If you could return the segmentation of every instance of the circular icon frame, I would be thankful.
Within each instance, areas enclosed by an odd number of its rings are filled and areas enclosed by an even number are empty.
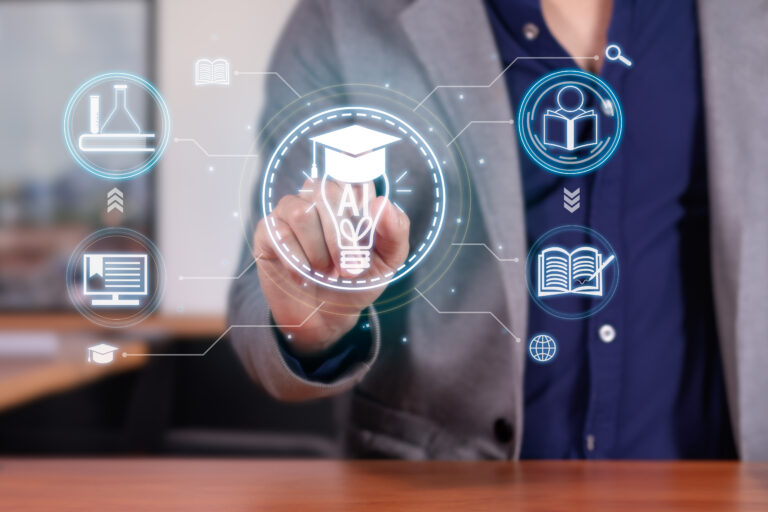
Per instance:
[[[546,232],[536,240],[529,250],[526,263],[526,282],[529,293],[533,301],[544,311],[556,317],[567,320],[576,320],[590,317],[606,307],[613,297],[619,285],[620,271],[619,260],[615,250],[607,239],[595,230],[584,226],[574,225],[566,225],[557,227]],[[539,252],[546,243],[558,235],[569,232],[585,234],[598,242],[606,251],[612,255],[614,262],[606,264],[607,259],[603,262],[606,266],[599,270],[601,274],[599,279],[603,279],[602,270],[610,270],[614,274],[601,298],[596,304],[582,310],[574,311],[564,311],[551,305],[539,295],[538,285],[539,271],[538,264]],[[535,269],[536,279],[532,278]],[[569,274],[568,279],[574,279]]]
[[[518,137],[522,147],[531,160],[544,170],[562,176],[578,176],[592,172],[603,166],[614,154],[620,145],[624,129],[624,118],[623,109],[615,92],[605,81],[593,74],[577,69],[565,69],[550,73],[540,78],[526,90],[518,108],[517,123]],[[541,101],[544,96],[550,93],[553,88],[563,88],[557,93],[558,99],[564,88],[569,86],[577,88],[583,101],[583,93],[577,86],[588,88],[598,100],[600,109],[610,108],[611,113],[610,117],[615,117],[615,127],[611,136],[597,144],[595,149],[582,158],[571,157],[555,158],[547,152],[545,146],[534,127],[543,108]]]
[[[124,328],[138,324],[150,316],[159,306],[165,293],[166,279],[165,263],[160,252],[153,242],[145,236],[129,228],[118,227],[102,229],[92,233],[79,243],[70,257],[66,271],[66,285],[69,298],[79,313],[92,322],[103,327],[114,328]],[[112,251],[93,253],[89,256],[99,256],[102,260],[102,276],[105,281],[105,290],[90,295],[86,290],[87,277],[85,268],[81,268],[81,262],[84,262],[88,249],[109,238],[127,239],[133,244],[143,247],[147,254],[131,252],[116,253]],[[111,278],[128,279],[133,278],[119,275],[142,271],[136,269],[143,269],[144,274],[138,277],[139,281],[143,278],[147,299],[143,305],[135,298],[142,295],[126,288],[125,281],[119,291],[107,291],[104,270],[108,264],[103,261],[115,256],[125,259],[144,257],[144,266],[138,263],[135,269],[122,270],[118,268],[112,268],[115,272]],[[104,300],[104,306],[110,308],[101,310],[92,305],[97,296],[111,296]],[[136,309],[131,311],[135,304],[129,304],[130,299],[137,301]],[[154,283],[153,294],[148,291],[150,283]],[[89,296],[93,296],[91,305],[87,304]],[[114,311],[127,312],[122,315],[114,314]],[[106,312],[113,312],[113,315],[107,315]]]
[[[328,109],[306,118],[288,132],[272,151],[262,179],[261,192],[261,206],[263,218],[272,220],[266,222],[267,231],[274,246],[284,261],[305,278],[322,286],[338,290],[354,291],[374,289],[387,286],[408,274],[421,263],[435,244],[443,227],[446,208],[445,180],[440,161],[433,150],[423,136],[409,124],[398,117],[381,109],[364,106],[347,106]],[[425,238],[408,257],[403,265],[379,278],[340,278],[324,274],[300,262],[285,244],[280,243],[280,238],[274,218],[270,216],[275,206],[276,198],[274,183],[276,173],[281,171],[280,164],[294,143],[308,139],[311,129],[342,118],[358,118],[378,123],[402,136],[404,141],[412,143],[425,160],[425,167],[432,175],[434,189],[430,194],[434,201],[430,226]]]
[[[528,344],[527,351],[528,355],[533,362],[539,365],[545,365],[550,363],[558,357],[559,349],[557,342],[553,336],[547,333],[541,332],[530,337]],[[542,336],[547,338],[552,341],[552,347],[553,351],[551,356],[544,360],[538,359],[534,353],[534,341]]]
[[[70,98],[66,106],[63,117],[63,135],[68,152],[80,167],[92,174],[99,177],[112,180],[123,180],[130,179],[150,171],[158,162],[167,148],[170,139],[171,127],[171,119],[168,107],[163,97],[155,87],[145,79],[134,74],[123,72],[110,72],[92,78],[79,86]],[[72,120],[75,110],[90,90],[102,84],[117,80],[130,82],[144,90],[152,99],[160,114],[161,126],[160,135],[157,145],[152,152],[150,157],[138,164],[123,170],[110,169],[99,165],[94,162],[84,158],[78,144],[74,139],[73,133]]]

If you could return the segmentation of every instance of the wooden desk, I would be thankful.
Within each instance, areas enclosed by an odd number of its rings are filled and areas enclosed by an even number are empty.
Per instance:
[[[149,344],[136,339],[167,338],[210,338],[213,342],[225,329],[225,319],[220,316],[166,316],[156,315],[133,327],[120,330],[111,330],[94,325],[78,313],[20,314],[0,314],[0,331],[22,332],[29,331],[48,331],[62,336],[60,343],[61,353],[52,358],[20,358],[0,359],[0,412],[47,395],[66,391],[114,374],[137,369],[146,363],[146,357],[116,358],[114,363],[107,365],[95,365],[86,363],[86,348],[102,339],[121,348],[120,352],[147,353],[150,349]]]
[[[94,340],[80,339],[69,339],[60,341],[60,351],[56,356],[47,358],[12,358],[4,360],[0,359],[0,412],[22,404],[52,394],[66,391],[115,374],[136,369],[146,363],[146,357],[123,358],[116,354],[114,362],[106,365],[87,363],[87,347],[94,344]],[[149,350],[146,342],[133,340],[119,343],[120,351],[144,353]]]
[[[506,510],[581,512],[762,511],[768,510],[768,464],[617,462],[438,462],[362,461],[358,462],[298,461],[104,459],[98,460],[6,460],[0,460],[0,508],[5,510],[46,511],[88,510],[183,511],[284,511],[288,512],[399,511],[430,512]]]
[[[147,332],[175,337],[218,337],[226,328],[225,317],[216,315],[180,315],[154,315],[133,327],[120,330],[131,334]],[[115,333],[119,331],[99,327],[77,313],[16,313],[14,314],[0,314],[0,330],[18,331],[22,330],[48,330],[59,333],[72,332],[108,332]]]

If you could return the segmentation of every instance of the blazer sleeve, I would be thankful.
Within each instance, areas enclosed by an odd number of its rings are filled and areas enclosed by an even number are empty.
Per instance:
[[[374,308],[369,308],[368,315],[370,330],[360,336],[371,336],[372,340],[359,340],[371,347],[363,361],[353,361],[330,382],[321,382],[307,378],[292,371],[285,359],[272,324],[269,307],[261,289],[255,265],[251,265],[248,271],[239,279],[235,280],[229,296],[228,318],[230,326],[229,336],[237,353],[251,377],[273,396],[286,401],[298,401],[330,396],[349,390],[364,377],[377,357],[381,341],[379,319]],[[264,127],[275,114],[298,98],[291,88],[301,94],[343,82],[337,63],[325,2],[310,0],[301,2],[292,15],[284,30],[272,59],[269,70],[277,73],[289,83],[289,87],[274,75],[265,78],[267,95],[260,125]],[[257,193],[253,193],[250,234],[261,216],[261,207]],[[269,130],[259,130],[265,134],[260,141],[263,155],[276,145]],[[254,257],[246,243],[239,269],[249,267]],[[295,156],[308,162],[309,152]]]

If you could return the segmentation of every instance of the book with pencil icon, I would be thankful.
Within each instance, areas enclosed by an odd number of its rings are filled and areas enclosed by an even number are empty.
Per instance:
[[[598,249],[588,246],[581,246],[570,252],[558,246],[552,246],[539,252],[537,270],[538,274],[537,285],[537,296],[542,297],[569,294],[603,297],[603,272],[615,259],[614,254],[605,259]]]

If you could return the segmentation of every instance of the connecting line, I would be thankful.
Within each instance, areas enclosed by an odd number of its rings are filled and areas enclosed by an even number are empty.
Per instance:
[[[474,314],[489,315],[507,332],[514,338],[517,343],[521,342],[521,338],[514,334],[493,312],[487,311],[442,311],[437,308],[420,290],[415,288],[415,290],[435,311],[439,314]]]
[[[186,280],[233,280],[231,281],[239,280],[250,268],[256,264],[263,255],[263,252],[253,260],[241,273],[236,276],[179,276],[179,281]]]
[[[498,261],[503,262],[519,262],[519,258],[515,257],[516,258],[502,258],[497,255],[487,244],[483,243],[452,243],[453,246],[482,246],[495,257]]]
[[[253,158],[258,157],[258,154],[213,154],[208,152],[196,139],[190,138],[174,138],[174,143],[184,142],[188,142],[194,144],[202,153],[208,157],[219,158]]]
[[[475,120],[469,122],[463,129],[446,144],[446,147],[451,145],[459,136],[473,124],[506,124],[511,125],[515,122],[512,120],[485,120],[481,121],[479,120]]]
[[[509,68],[519,60],[559,60],[563,59],[584,60],[599,60],[598,54],[593,56],[579,57],[553,56],[544,57],[536,56],[523,56],[517,57],[511,62],[487,85],[438,85],[412,110],[415,111],[423,105],[438,89],[445,88],[459,88],[463,89],[476,88],[490,88],[504,75]]]
[[[123,352],[121,357],[205,357],[232,329],[241,328],[269,328],[273,327],[282,328],[300,328],[316,314],[325,303],[323,300],[300,324],[290,325],[262,324],[238,325],[230,325],[206,350],[201,353],[129,353]]]
[[[270,71],[259,72],[255,71],[239,71],[235,70],[234,73],[235,76],[244,75],[273,75],[279,78],[298,98],[302,97],[278,72]]]

